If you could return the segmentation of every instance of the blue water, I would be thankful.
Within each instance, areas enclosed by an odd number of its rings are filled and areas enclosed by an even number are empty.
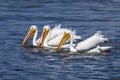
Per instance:
[[[119,80],[120,78],[120,51],[119,53],[120,47],[120,0],[1,0],[0,3],[0,80]],[[108,37],[110,41],[104,45],[108,45],[113,46],[112,51],[99,54],[90,54],[82,53],[70,54],[70,52],[69,51],[65,52],[57,52],[49,50],[39,50],[36,48],[28,46],[29,47],[21,47],[21,44],[29,28],[32,24],[34,24],[38,26],[39,30],[39,35],[41,34],[42,28],[43,26],[49,24],[52,28],[56,24],[62,24],[62,27],[68,28],[73,30],[77,30],[77,34],[82,36],[82,40],[83,40],[92,35],[99,30],[102,30],[102,33],[106,35],[106,37]],[[27,45],[31,45],[32,39],[31,39]]]

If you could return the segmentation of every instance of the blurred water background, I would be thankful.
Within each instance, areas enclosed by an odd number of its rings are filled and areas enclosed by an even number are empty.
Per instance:
[[[120,0],[1,0],[0,3],[0,58],[0,80],[119,80],[120,78],[120,43]],[[93,54],[84,54],[86,53],[78,54],[80,53],[74,54],[68,54],[71,52],[60,52],[58,53],[54,51],[46,50],[38,50],[37,48],[29,47],[25,48],[21,47],[21,44],[29,28],[32,24],[37,25],[39,30],[39,35],[41,34],[42,28],[45,25],[49,25],[53,28],[55,24],[62,24],[62,27],[68,28],[73,30],[77,30],[77,34],[82,36],[82,40],[83,40],[92,35],[99,30],[108,37],[110,41],[104,45],[108,45],[113,46],[113,49],[109,52],[98,54],[97,55]],[[28,44],[29,45],[31,45],[31,39]]]

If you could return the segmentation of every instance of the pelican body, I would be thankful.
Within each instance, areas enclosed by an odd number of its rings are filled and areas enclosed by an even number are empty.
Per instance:
[[[70,40],[70,44],[69,48],[71,52],[77,52],[88,51],[90,53],[91,52],[95,52],[106,51],[110,49],[112,47],[106,46],[108,47],[101,47],[99,46],[98,48],[98,44],[99,45],[107,41],[108,41],[108,39],[103,37],[105,36],[101,34],[101,31],[99,31],[92,36],[83,41],[79,42],[76,47],[73,47],[73,40],[74,36],[73,38],[73,33],[65,33],[67,34],[63,36],[63,37],[59,45],[58,46],[57,51],[59,51],[59,50],[68,38],[72,38]],[[70,37],[66,37],[66,35],[69,36]]]
[[[58,27],[56,27],[52,29],[51,30],[49,25],[47,25],[43,27],[43,35],[42,33],[43,38],[40,45],[40,43],[38,43],[39,48],[41,46],[42,47],[53,48],[54,47],[55,48],[56,46],[56,49],[61,40],[63,36],[64,32],[71,32],[71,30],[64,28],[60,28],[60,26]],[[80,39],[81,37],[76,35],[72,35],[76,38],[74,39]],[[63,47],[67,46],[66,47],[69,45],[63,45]],[[67,43],[69,40],[66,42]]]

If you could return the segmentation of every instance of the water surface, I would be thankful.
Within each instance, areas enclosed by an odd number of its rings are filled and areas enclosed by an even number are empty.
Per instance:
[[[0,50],[0,80],[34,80],[32,79],[39,80],[114,80],[119,80],[120,78],[120,55],[119,57],[120,43],[120,1],[118,0],[64,0],[41,0],[5,0],[1,0],[0,5],[0,45],[1,43]],[[41,33],[42,29],[43,26],[49,24],[52,28],[56,24],[62,24],[62,27],[68,28],[73,30],[77,30],[77,34],[82,36],[82,40],[83,40],[92,35],[99,30],[102,30],[102,33],[106,35],[110,40],[109,42],[104,45],[107,45],[113,46],[111,52],[102,53],[98,55],[92,54],[84,54],[86,53],[80,54],[81,53],[72,54],[71,55],[69,51],[65,52],[59,52],[59,53],[52,50],[38,50],[37,48],[31,47],[29,46],[24,48],[20,46],[29,28],[32,24],[34,24],[38,26],[39,30],[39,34]],[[31,45],[32,39],[31,39],[27,45]]]

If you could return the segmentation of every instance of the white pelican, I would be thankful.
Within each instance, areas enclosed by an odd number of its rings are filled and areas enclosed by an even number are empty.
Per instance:
[[[43,27],[43,36],[42,34],[43,37],[41,43],[38,43],[38,47],[42,46],[40,47],[52,48],[56,48],[60,42],[63,36],[64,32],[71,32],[71,30],[64,28],[60,28],[60,26],[56,27],[51,30],[50,31],[50,27],[51,26],[47,25]],[[81,39],[81,37],[76,35],[72,35],[74,36],[74,39]],[[68,47],[69,45],[70,44],[66,45],[63,45],[63,47]]]
[[[29,31],[24,39],[22,43],[22,46],[24,46],[28,41],[30,37],[34,36],[33,39],[32,44],[34,45],[32,46],[37,46],[38,40],[40,43],[41,38],[40,37],[37,41],[38,28],[36,27],[38,26],[32,25],[29,30]]]
[[[64,32],[66,33],[63,37],[59,45],[58,46],[57,51],[59,51],[59,50],[68,38],[72,38],[70,40],[70,46],[69,47],[71,52],[85,51],[89,51],[89,54],[91,52],[95,52],[96,50],[96,52],[109,50],[111,47],[107,46],[108,47],[99,47],[101,46],[97,47],[98,45],[107,41],[108,41],[108,39],[103,37],[105,36],[101,34],[101,31],[98,31],[98,32],[94,34],[94,35],[83,41],[82,41],[79,43],[77,45],[74,49],[73,45],[73,41],[74,37],[73,36],[73,31],[72,33],[68,33]],[[70,36],[71,37],[66,37],[66,36]]]

